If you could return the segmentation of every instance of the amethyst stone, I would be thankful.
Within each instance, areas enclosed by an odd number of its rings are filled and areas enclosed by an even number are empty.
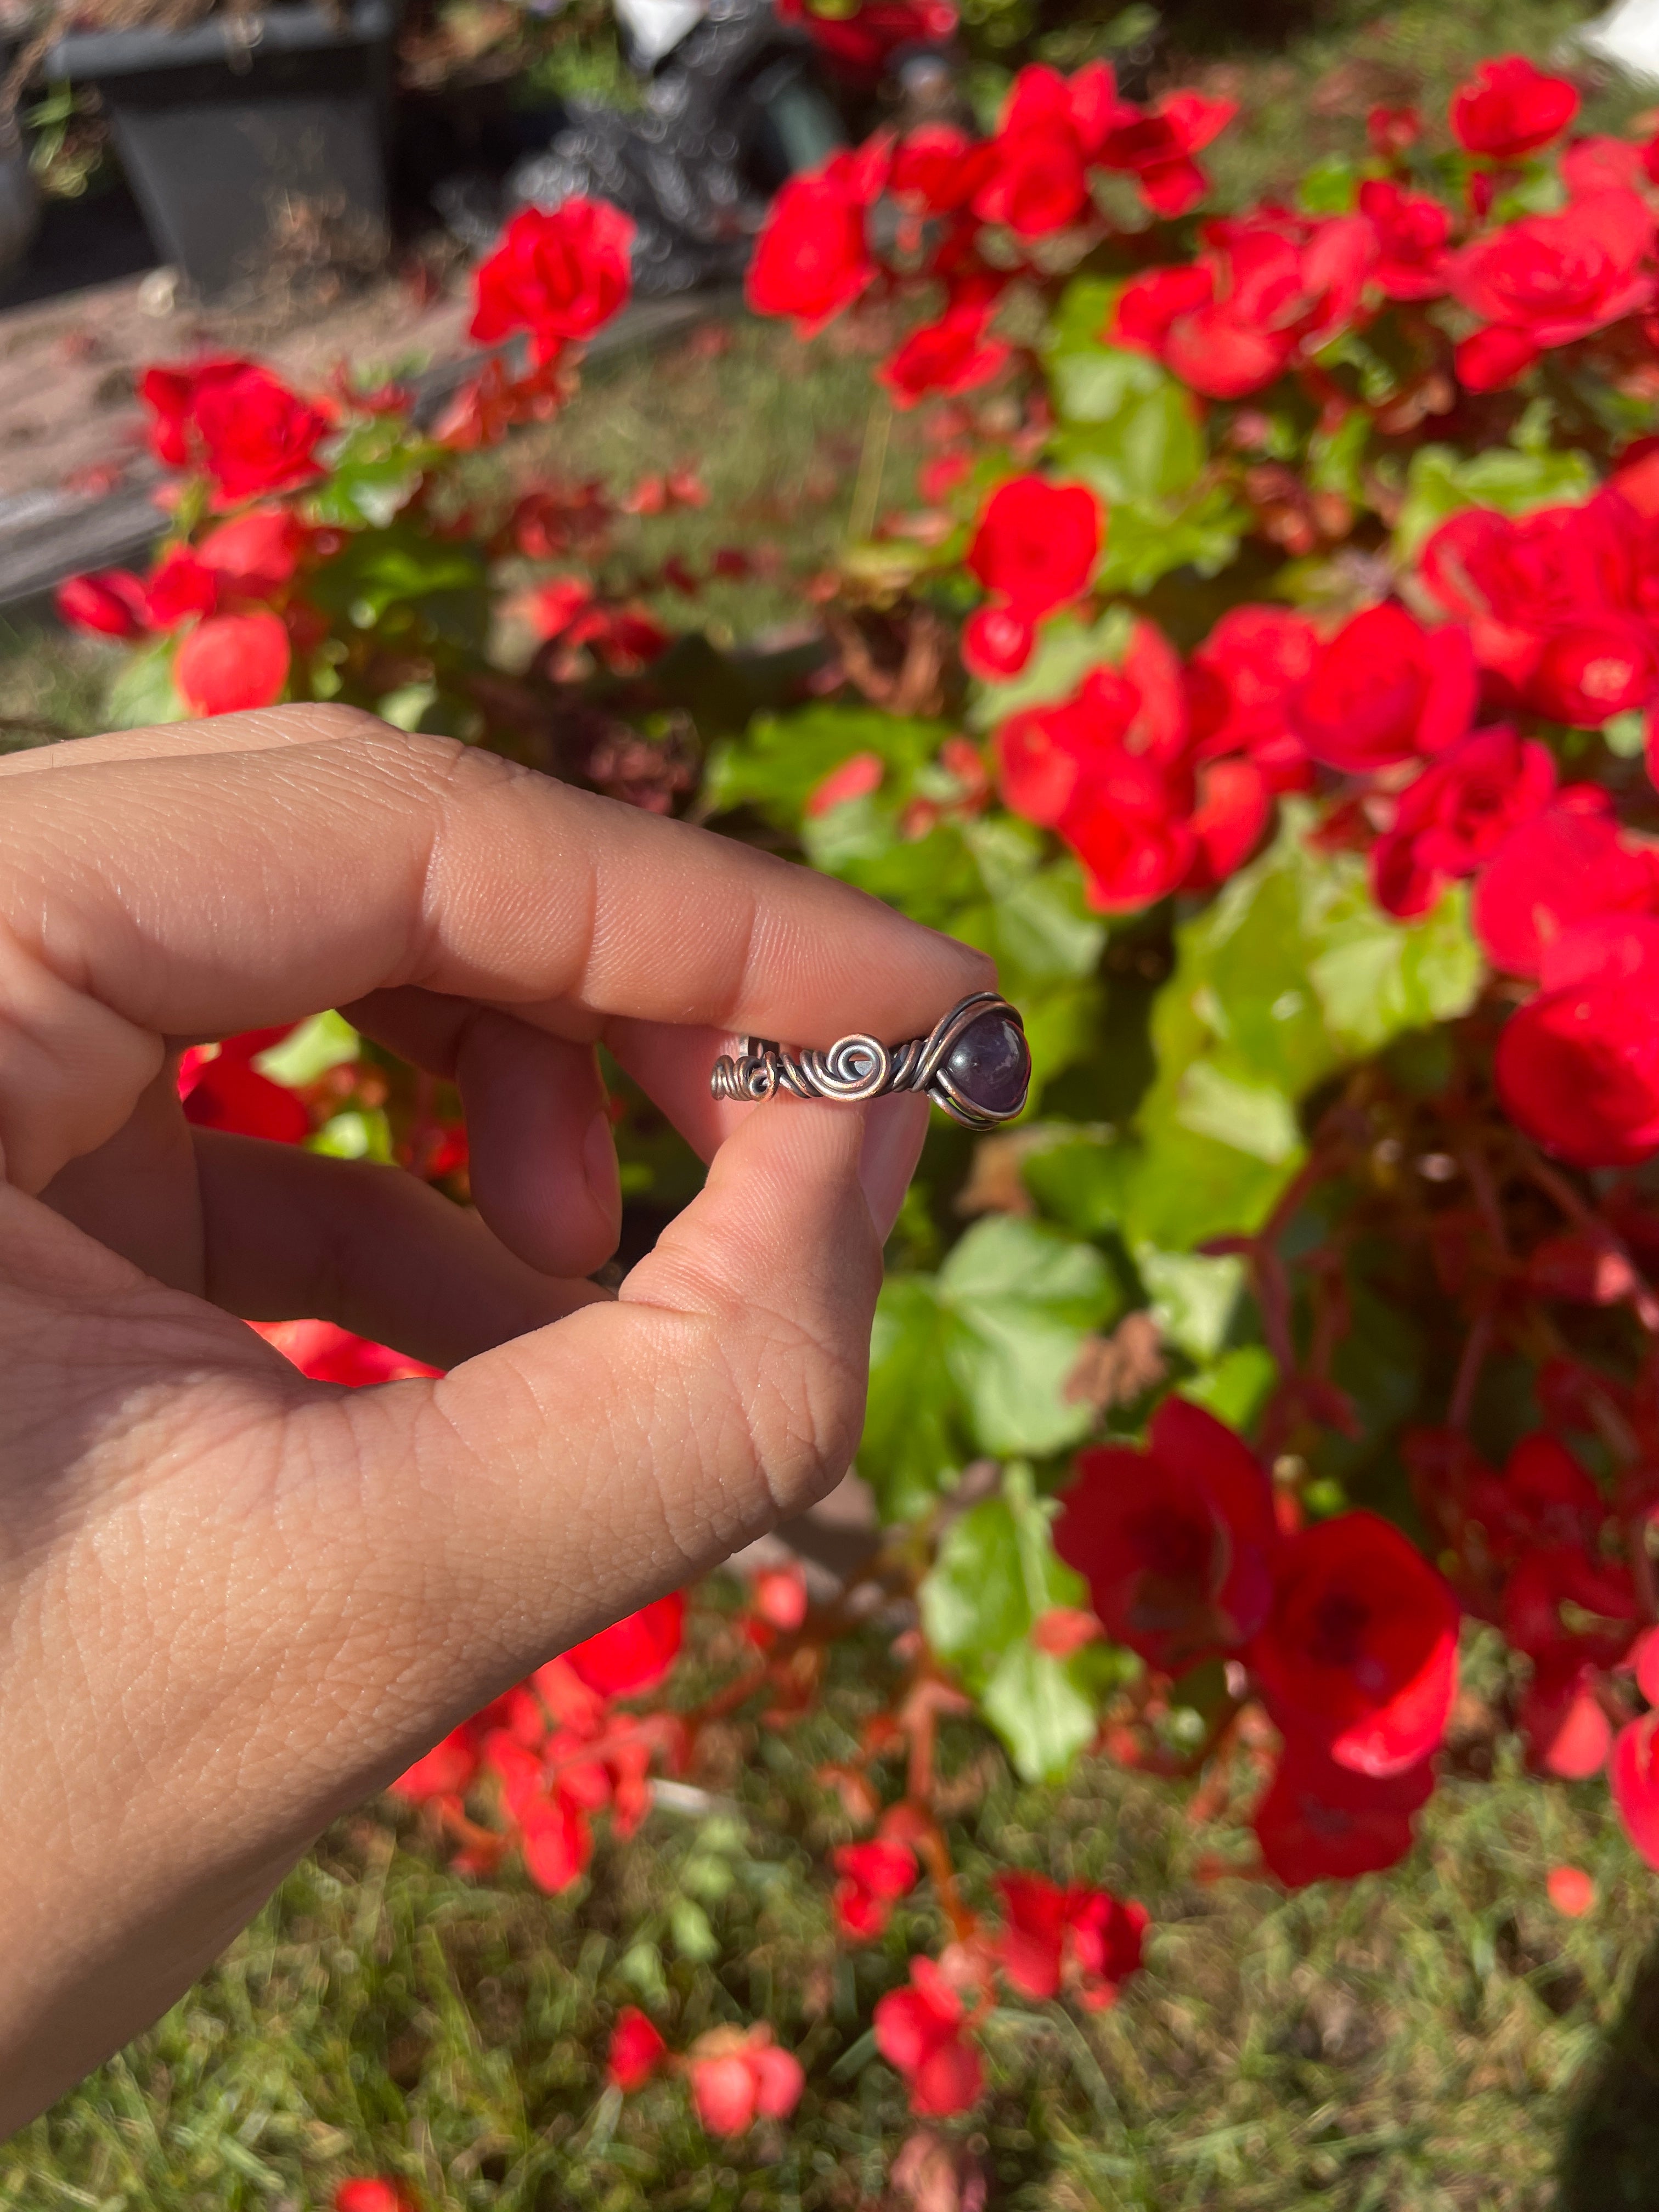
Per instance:
[[[1022,1028],[1005,1012],[993,1007],[975,1018],[964,1030],[945,1062],[944,1071],[966,1102],[998,1120],[1013,1118],[1025,1104],[1031,1072],[1030,1054]]]

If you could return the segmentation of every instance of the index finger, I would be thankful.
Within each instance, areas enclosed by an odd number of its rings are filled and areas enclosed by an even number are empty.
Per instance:
[[[29,1189],[118,1128],[160,1064],[163,1040],[276,1024],[383,989],[409,987],[498,1005],[562,1036],[588,1040],[611,1018],[704,1026],[824,1046],[853,1030],[895,1038],[926,1031],[955,1000],[990,980],[983,957],[824,877],[690,826],[655,817],[447,741],[406,735],[348,709],[291,709],[294,721],[335,742],[91,763],[74,775],[16,778],[0,824],[0,1136],[9,1179]]]

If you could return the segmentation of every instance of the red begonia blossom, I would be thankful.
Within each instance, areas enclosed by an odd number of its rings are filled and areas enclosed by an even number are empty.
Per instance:
[[[880,1838],[835,1847],[831,1861],[839,1877],[833,1898],[836,1922],[843,1933],[854,1940],[870,1940],[880,1935],[888,1924],[893,1904],[910,1892],[919,1876],[915,1853],[902,1840]]]
[[[869,796],[880,787],[886,769],[880,755],[868,750],[854,754],[826,775],[810,792],[801,810],[807,819],[819,819],[840,805]]]
[[[195,617],[214,612],[219,599],[219,579],[191,548],[178,545],[169,550],[149,577],[145,588],[145,610],[148,627],[155,631],[172,630]]]
[[[1478,66],[1474,77],[1453,94],[1449,112],[1453,131],[1464,149],[1504,162],[1515,162],[1546,146],[1568,127],[1577,112],[1580,95],[1568,80],[1544,74],[1521,55],[1487,59]]]
[[[963,627],[959,647],[968,672],[985,682],[1000,681],[1018,672],[1029,660],[1036,641],[1036,628],[1031,619],[1013,608],[992,602],[974,611]]]
[[[922,2118],[947,2118],[970,2109],[984,2087],[980,2053],[967,2036],[968,2014],[960,1995],[937,1963],[922,1956],[910,1960],[910,1986],[885,1994],[874,2007],[873,2025],[877,2049],[905,2080],[913,2113]]]
[[[1594,1546],[1607,1510],[1591,1476],[1559,1438],[1539,1431],[1522,1439],[1511,1450],[1502,1476],[1478,1468],[1462,1484],[1462,1511],[1464,1518],[1480,1525],[1485,1553],[1506,1568],[1540,1546],[1575,1545],[1586,1552]]]
[[[1423,1760],[1442,1740],[1456,1684],[1459,1607],[1449,1586],[1400,1530],[1372,1512],[1360,1509],[1305,1528],[1281,1545],[1275,1556],[1273,1609],[1246,1656],[1273,1718],[1291,1745],[1311,1747],[1352,1773],[1376,1778],[1399,1774]]]
[[[276,702],[287,684],[292,655],[289,632],[276,615],[261,612],[210,617],[198,623],[181,641],[173,659],[173,682],[182,699],[196,713],[207,717],[260,708]]]
[[[122,640],[132,640],[144,634],[149,620],[146,590],[143,580],[128,570],[109,569],[70,577],[56,588],[54,598],[59,617],[70,626]]]
[[[1595,787],[1566,787],[1551,806],[1515,831],[1504,843],[1477,884],[1472,917],[1476,935],[1489,959],[1499,969],[1519,975],[1539,976],[1548,948],[1566,933],[1603,917],[1659,912],[1659,854],[1626,837],[1607,808],[1605,795]]]
[[[1423,915],[1434,905],[1447,885],[1477,872],[1519,825],[1544,811],[1556,787],[1554,761],[1547,749],[1504,726],[1477,731],[1438,755],[1397,798],[1391,825],[1372,849],[1370,866],[1373,892],[1384,909],[1404,919]]]
[[[327,413],[299,398],[258,364],[223,356],[176,368],[158,366],[147,369],[138,383],[139,396],[151,410],[150,444],[159,458],[174,468],[200,465],[215,478],[221,503],[228,504],[294,488],[321,474],[315,449],[333,426]]]
[[[683,1639],[685,1604],[684,1592],[672,1592],[617,1622],[562,1654],[564,1662],[587,1686],[605,1697],[629,1697],[653,1689],[666,1678],[678,1655]]]
[[[1494,1070],[1504,1107],[1518,1126],[1553,1153],[1578,1166],[1600,1167],[1636,1164],[1659,1149],[1659,921],[1650,917],[1615,917],[1580,924],[1543,946],[1539,994],[1513,1014],[1499,1037]]]
[[[820,9],[802,0],[775,0],[778,19],[801,27],[838,72],[866,91],[873,91],[889,59],[900,47],[947,40],[957,27],[957,11],[949,0],[864,0],[845,15]]]
[[[1386,601],[1360,611],[1324,643],[1310,673],[1290,700],[1291,720],[1314,760],[1345,773],[1362,775],[1443,750],[1468,731],[1476,702],[1476,669],[1467,631],[1458,623],[1427,629],[1395,601]]]
[[[1180,90],[1164,96],[1152,109],[1139,112],[1127,108],[1102,140],[1097,157],[1103,167],[1133,174],[1148,208],[1168,219],[1185,214],[1200,203],[1207,190],[1208,178],[1192,156],[1213,140],[1238,112],[1236,101],[1209,97],[1193,90]]]
[[[1247,605],[1229,610],[1195,652],[1187,669],[1188,703],[1195,760],[1201,762],[1236,752],[1249,757],[1275,791],[1300,787],[1308,779],[1306,750],[1289,720],[1290,699],[1311,672],[1321,646],[1314,623],[1286,609]]]
[[[989,147],[951,124],[922,124],[905,135],[894,151],[889,187],[895,198],[906,206],[935,216],[960,209],[988,173],[993,159]]]
[[[333,2212],[416,2212],[416,2200],[399,2183],[386,2178],[357,2178],[337,2184],[332,2197]]]
[[[1583,1869],[1568,1864],[1551,1868],[1547,1877],[1546,1890],[1552,1905],[1565,1917],[1577,1918],[1589,1911],[1596,1902],[1597,1892],[1594,1880]]]
[[[1039,2002],[1054,1997],[1065,1985],[1073,1988],[1087,2009],[1101,2010],[1115,2003],[1123,1984],[1139,1970],[1149,1915],[1138,1902],[1121,1900],[1106,1890],[1077,1883],[1064,1888],[1039,1875],[1012,1872],[996,1877],[1006,1923],[995,1948],[1004,1972],[1013,1988]]]
[[[748,303],[759,314],[789,316],[798,334],[809,337],[859,298],[878,273],[866,236],[866,212],[885,182],[891,156],[887,141],[878,140],[856,153],[834,155],[819,172],[789,179],[775,198],[750,261],[746,283]]]
[[[620,2011],[614,2025],[607,2056],[606,2077],[609,2083],[628,2094],[637,2090],[654,2075],[666,2055],[667,2045],[650,2019],[635,2007],[627,2006]]]
[[[1538,348],[1561,347],[1649,306],[1654,295],[1654,275],[1644,265],[1654,243],[1654,216],[1644,201],[1632,191],[1608,191],[1572,201],[1558,214],[1529,216],[1474,239],[1452,256],[1448,266],[1448,289],[1461,304],[1486,323],[1517,331]]]
[[[1649,1865],[1659,1869],[1659,1759],[1656,1759],[1656,1732],[1659,1730],[1659,1711],[1651,1711],[1622,1728],[1613,1743],[1609,1773],[1612,1796],[1621,1822],[1634,1848]]]
[[[1440,297],[1446,290],[1450,214],[1442,202],[1428,195],[1409,192],[1392,180],[1371,179],[1360,185],[1358,209],[1375,233],[1377,247],[1369,277],[1390,300],[1413,301]]]
[[[1603,1770],[1612,1747],[1613,1729],[1606,1710],[1596,1693],[1597,1671],[1569,1651],[1535,1660],[1533,1674],[1522,1695],[1517,1717],[1536,1766],[1562,1779],[1583,1780]]]
[[[293,1091],[253,1068],[252,1062],[289,1032],[286,1025],[247,1032],[228,1038],[216,1048],[193,1047],[180,1056],[176,1082],[186,1119],[197,1126],[292,1144],[302,1142],[310,1132],[310,1116],[303,1101]]]
[[[1240,1646],[1261,1629],[1273,1600],[1273,1556],[1279,1542],[1271,1480],[1242,1437],[1201,1408],[1171,1395],[1152,1417],[1146,1450],[1105,1444],[1082,1452],[1054,1526],[1054,1547],[1088,1582],[1091,1607],[1109,1635],[1165,1671],[1178,1672],[1204,1657]]]
[[[805,2075],[798,2058],[774,2044],[770,2027],[763,2022],[744,2032],[728,2027],[714,2029],[699,2039],[685,2060],[698,2118],[708,2134],[729,2137],[744,2133],[757,2118],[785,2118],[795,2109],[805,2087]]]
[[[1395,107],[1378,102],[1369,110],[1366,119],[1367,141],[1372,151],[1382,158],[1395,162],[1422,137],[1424,125],[1420,111],[1410,105]]]
[[[520,329],[527,332],[537,363],[546,365],[568,343],[588,339],[626,304],[631,288],[631,250],[636,227],[630,217],[608,203],[574,196],[552,210],[526,206],[511,218],[495,252],[478,267],[475,277],[476,309],[469,334],[483,344],[497,343]]]
[[[1274,213],[1215,221],[1204,227],[1205,248],[1195,263],[1176,270],[1157,269],[1130,280],[1120,295],[1110,332],[1115,343],[1155,353],[1192,389],[1218,398],[1236,398],[1272,382],[1299,355],[1315,352],[1354,321],[1377,250],[1376,232],[1364,216],[1313,219]]]
[[[442,1370],[321,1320],[298,1320],[288,1322],[250,1323],[258,1334],[312,1379],[361,1387],[415,1377],[434,1377]]]
[[[939,319],[913,331],[878,372],[878,376],[901,409],[936,395],[958,395],[989,382],[1010,360],[1012,349],[1006,343],[988,336],[988,308],[972,301],[951,307]]]
[[[975,578],[1020,615],[1034,622],[1079,596],[1087,587],[1104,537],[1100,503],[1086,486],[1054,484],[1036,475],[1025,475],[1006,481],[992,493],[979,520],[965,561]]]
[[[1320,1879],[1352,1880],[1364,1873],[1386,1869],[1405,1856],[1413,1840],[1413,1815],[1427,1802],[1434,1785],[1430,1759],[1378,1778],[1338,1765],[1309,1743],[1289,1741],[1267,1790],[1255,1809],[1252,1824],[1267,1870],[1288,1888],[1299,1888]]]
[[[1023,240],[1048,235],[1077,220],[1089,205],[1088,164],[1098,156],[1102,141],[1121,111],[1109,66],[1097,62],[1067,79],[1053,69],[1039,65],[1024,68],[1016,75],[988,149],[988,173],[972,198],[973,210],[981,221],[1006,226]]]
[[[211,528],[193,548],[196,557],[216,579],[222,595],[258,601],[270,599],[293,580],[307,547],[308,532],[293,511],[283,507],[254,509]]]
[[[1272,811],[1271,787],[1260,768],[1249,759],[1221,759],[1197,768],[1195,800],[1188,824],[1195,850],[1181,888],[1185,891],[1210,890],[1228,880],[1253,855],[1267,829]]]
[[[1484,393],[1509,388],[1537,361],[1540,348],[1526,331],[1504,325],[1487,325],[1461,339],[1454,349],[1454,366],[1457,380],[1469,392]]]

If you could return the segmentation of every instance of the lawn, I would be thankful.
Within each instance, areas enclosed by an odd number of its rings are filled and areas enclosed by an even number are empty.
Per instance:
[[[942,1932],[924,1886],[876,1944],[851,1952],[834,1939],[823,1853],[851,1832],[817,1770],[848,1751],[894,1664],[874,1632],[840,1647],[820,1710],[782,1733],[748,1714],[704,1737],[703,1765],[628,1845],[605,1842],[584,1885],[550,1901],[511,1868],[493,1883],[456,1876],[416,1815],[369,1808],[329,1835],[246,1935],[161,2025],[0,2152],[0,2207],[319,2209],[348,2173],[398,2172],[428,2208],[898,2208],[890,2166],[911,2128],[902,2088],[865,2032],[872,2003]],[[1087,1759],[1063,1789],[1018,1785],[979,1729],[951,1723],[943,1742],[957,1856],[971,1902],[989,1906],[999,1867],[1106,1881],[1152,1911],[1148,1968],[1109,2014],[1008,2009],[988,2030],[992,2093],[954,2142],[995,2206],[1348,2212],[1616,2212],[1659,2203],[1659,1893],[1617,1829],[1602,1783],[1543,1788],[1521,1776],[1509,1683],[1477,1639],[1448,1781],[1402,1870],[1291,1897],[1243,1875],[1243,1826],[1191,1820],[1183,1790]],[[709,503],[622,525],[612,556],[620,574],[738,546],[760,564],[758,584],[717,584],[695,606],[665,586],[649,595],[664,618],[746,635],[799,616],[799,590],[877,497],[898,498],[926,440],[923,422],[872,407],[867,361],[825,338],[803,356],[781,332],[733,320],[597,369],[569,411],[511,450],[514,481],[605,479],[615,491],[680,462],[696,467]],[[1240,195],[1357,149],[1373,100],[1437,102],[1474,58],[1515,45],[1543,57],[1582,10],[1553,0],[1386,9],[1350,0],[1275,12],[1268,36],[1242,38],[1208,0],[1175,16],[1171,44],[1246,105],[1248,121],[1216,166]],[[720,2021],[769,2017],[810,2077],[794,2122],[725,2147],[703,2136],[680,2085],[662,2081],[624,2102],[603,2082],[609,2024],[625,2002],[648,2003],[677,2049]],[[0,634],[0,747],[96,727],[106,650],[26,626]],[[1564,1863],[1593,1875],[1598,1901],[1582,1920],[1554,1911],[1545,1878]],[[730,1640],[717,1588],[696,1623],[700,1662]],[[1618,122],[1643,103],[1609,87],[1590,120]]]

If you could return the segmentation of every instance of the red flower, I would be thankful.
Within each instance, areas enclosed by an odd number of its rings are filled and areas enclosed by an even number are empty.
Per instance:
[[[1366,120],[1366,134],[1370,150],[1386,160],[1395,161],[1421,138],[1424,125],[1419,111],[1413,106],[1394,108],[1379,103],[1370,109]]]
[[[805,2086],[805,2074],[797,2058],[773,2045],[769,2026],[760,2022],[744,2034],[730,2028],[714,2030],[700,2039],[687,2062],[694,2100],[702,2125],[710,2134],[731,2137],[745,2132],[757,2117],[787,2118],[799,2102]]]
[[[1306,753],[1289,720],[1289,700],[1310,672],[1320,649],[1318,633],[1310,621],[1285,609],[1245,604],[1224,614],[1194,656],[1186,677],[1195,759],[1205,761],[1234,752],[1247,754],[1276,789],[1293,788],[1306,780]]]
[[[1500,1097],[1512,1120],[1546,1148],[1577,1166],[1634,1165],[1659,1148],[1659,923],[1650,917],[1611,918],[1585,923],[1544,945],[1540,991],[1510,1018],[1499,1038],[1494,1065]]]
[[[977,608],[963,625],[960,643],[963,662],[970,673],[983,681],[994,682],[1014,675],[1027,664],[1036,641],[1035,626],[1030,618],[1010,606],[991,604]]]
[[[1034,474],[1006,481],[990,495],[966,556],[968,568],[987,589],[1000,595],[1018,613],[1034,622],[1085,591],[1098,556],[1103,536],[1101,510],[1096,495],[1085,486],[1053,484]]]
[[[126,570],[106,570],[70,577],[57,587],[54,596],[60,618],[73,627],[126,641],[143,635],[148,622],[148,609],[144,586],[139,578]]]
[[[1456,624],[1426,629],[1397,602],[1387,601],[1361,611],[1325,643],[1311,672],[1291,701],[1291,720],[1312,758],[1341,772],[1361,775],[1443,750],[1465,733],[1474,715],[1476,691],[1475,665],[1467,632]]]
[[[666,2045],[651,2021],[636,2008],[628,2005],[619,2014],[614,2025],[608,2053],[606,2075],[608,2082],[627,2094],[639,2089],[653,2075],[666,2053]]]
[[[1593,1480],[1571,1452],[1556,1438],[1540,1431],[1521,1440],[1511,1451],[1501,1479],[1487,1471],[1476,1471],[1464,1486],[1463,1517],[1480,1525],[1485,1548],[1495,1561],[1506,1567],[1540,1547],[1573,1546],[1586,1553],[1594,1544],[1606,1513]]]
[[[1568,1864],[1551,1868],[1547,1875],[1546,1887],[1552,1905],[1566,1917],[1578,1917],[1590,1911],[1595,1903],[1597,1893],[1594,1880],[1583,1869]]]
[[[1516,975],[1539,975],[1547,948],[1571,930],[1603,916],[1650,913],[1659,908],[1659,864],[1650,848],[1628,842],[1606,807],[1606,795],[1593,787],[1569,787],[1558,794],[1557,802],[1511,835],[1482,876],[1475,893],[1472,918],[1476,934],[1493,965]]]
[[[1425,195],[1410,193],[1389,179],[1370,179],[1361,185],[1358,198],[1359,211],[1371,225],[1376,238],[1376,254],[1370,277],[1390,299],[1418,301],[1442,295],[1446,289],[1447,243],[1450,228],[1450,211],[1439,201]]]
[[[857,154],[836,154],[817,173],[793,178],[778,191],[757,242],[746,279],[747,302],[759,314],[789,316],[799,335],[809,336],[855,301],[877,275],[866,233],[866,211],[884,182],[890,158],[885,142],[874,141]]]
[[[1494,855],[1516,827],[1544,811],[1553,793],[1556,770],[1549,750],[1504,726],[1473,732],[1436,758],[1399,797],[1392,826],[1371,851],[1371,880],[1379,905],[1404,919],[1428,912],[1448,884],[1469,876]]]
[[[1237,112],[1237,103],[1184,89],[1167,95],[1145,113],[1126,107],[1102,141],[1097,158],[1104,167],[1133,173],[1147,205],[1156,213],[1170,219],[1188,212],[1202,198],[1209,183],[1204,170],[1190,157],[1217,137]]]
[[[1079,218],[1089,204],[1087,166],[1119,111],[1115,82],[1109,66],[1097,63],[1068,81],[1049,67],[1025,67],[1015,77],[988,151],[989,173],[973,197],[973,211],[984,222],[1006,225],[1022,239],[1048,235]]]
[[[843,1933],[856,1940],[869,1940],[880,1935],[886,1927],[894,1902],[909,1893],[917,1880],[918,1869],[915,1853],[900,1841],[880,1839],[836,1847],[831,1860],[840,1877],[833,1900],[837,1922]]]
[[[1468,391],[1480,393],[1504,389],[1514,384],[1537,359],[1540,349],[1525,331],[1498,325],[1485,326],[1459,342],[1455,349],[1455,368],[1458,380]]]
[[[1078,1884],[1063,1888],[1039,1875],[1014,1873],[996,1877],[1007,1921],[997,1947],[1004,1973],[1014,1988],[1039,2002],[1056,1996],[1065,1981],[1076,1984],[1080,2001],[1090,2009],[1103,2009],[1115,2002],[1122,1984],[1141,1968],[1143,1944],[1150,1917],[1140,1904],[1120,1900],[1107,1891]]]
[[[263,613],[211,617],[198,623],[182,641],[173,659],[173,679],[181,697],[196,714],[211,716],[268,706],[279,699],[287,682],[292,653],[287,629],[276,616]]]
[[[1368,1510],[1354,1510],[1305,1528],[1282,1545],[1277,1555],[1273,1610],[1247,1656],[1271,1715],[1291,1743],[1310,1747],[1352,1772],[1373,1778],[1398,1775],[1423,1760],[1442,1740],[1455,1686],[1459,1609],[1449,1585],[1397,1528]]]
[[[144,593],[148,627],[159,631],[176,629],[193,617],[213,613],[218,600],[218,581],[214,574],[190,548],[176,546],[170,550],[149,576]]]
[[[1636,1633],[1637,1605],[1632,1577],[1623,1564],[1594,1559],[1581,1541],[1541,1543],[1522,1554],[1510,1576],[1503,1598],[1502,1621],[1507,1640],[1540,1662],[1612,1666],[1626,1656]]]
[[[198,560],[217,578],[222,590],[248,599],[266,600],[278,593],[294,577],[307,544],[307,530],[289,508],[271,507],[253,510],[211,529],[193,549]]]
[[[222,504],[296,487],[320,474],[314,450],[332,427],[325,413],[301,399],[262,367],[235,357],[217,357],[183,368],[151,367],[139,381],[139,394],[154,413],[149,440],[159,458],[176,468],[199,462],[216,481]]]
[[[1453,94],[1449,112],[1452,128],[1460,144],[1468,150],[1506,163],[1517,161],[1544,146],[1566,129],[1578,111],[1579,94],[1570,81],[1544,74],[1522,56],[1515,55],[1483,61],[1473,79]]]
[[[1649,1865],[1659,1869],[1659,1760],[1656,1759],[1656,1730],[1659,1729],[1659,1711],[1629,1723],[1619,1734],[1613,1744],[1609,1780],[1615,1808],[1632,1845]]]
[[[935,1961],[918,1956],[910,1961],[910,1987],[884,1995],[873,2009],[874,2036],[878,2051],[905,2079],[913,2112],[921,2118],[946,2118],[969,2110],[977,2100],[984,2084],[978,2050],[964,2037],[967,2015],[960,1996]]]
[[[416,2212],[415,2201],[398,2183],[386,2178],[349,2179],[337,2185],[332,2198],[333,2212]]]
[[[1536,712],[1574,727],[1595,729],[1615,715],[1647,706],[1659,684],[1659,659],[1650,629],[1634,619],[1611,616],[1561,629],[1544,640],[1524,684],[1525,698]]]
[[[1613,1743],[1613,1728],[1596,1692],[1596,1671],[1570,1653],[1537,1661],[1522,1699],[1518,1718],[1533,1759],[1540,1769],[1562,1779],[1587,1779],[1604,1768]]]
[[[988,172],[992,160],[989,147],[969,138],[966,133],[951,125],[927,123],[907,133],[895,152],[890,181],[890,191],[902,203],[929,215],[950,214],[961,207]]]
[[[1009,344],[987,337],[988,308],[975,303],[952,307],[939,320],[914,331],[878,372],[878,379],[891,392],[897,405],[905,409],[933,394],[957,395],[987,383],[999,373],[1012,356]]]
[[[310,1133],[310,1116],[303,1103],[294,1092],[252,1067],[251,1061],[289,1033],[286,1027],[247,1032],[227,1040],[216,1049],[193,1047],[179,1059],[177,1086],[186,1119],[195,1125],[287,1143],[301,1143]]]
[[[1528,217],[1472,241],[1450,258],[1448,287],[1460,302],[1485,322],[1516,329],[1538,347],[1567,344],[1647,306],[1653,297],[1654,278],[1642,265],[1653,242],[1654,216],[1636,193],[1612,190],[1571,202],[1558,214]]]
[[[1271,1482],[1254,1454],[1236,1433],[1200,1408],[1173,1395],[1164,1401],[1152,1419],[1145,1452],[1109,1444],[1082,1452],[1054,1528],[1055,1549],[1089,1583],[1092,1607],[1110,1637],[1167,1672],[1179,1672],[1200,1659],[1247,1642],[1266,1621],[1273,1595],[1272,1556],[1278,1542]]]
[[[529,333],[535,360],[543,366],[555,359],[565,343],[588,339],[626,303],[631,287],[630,252],[636,228],[631,218],[611,204],[577,196],[551,211],[534,207],[523,208],[507,224],[497,249],[476,272],[476,308],[469,335],[486,344],[497,343],[521,328]]]
[[[1247,760],[1219,760],[1198,769],[1196,803],[1188,824],[1194,846],[1194,858],[1181,887],[1188,890],[1212,889],[1224,882],[1249,860],[1261,842],[1272,812],[1269,783],[1255,763]]]
[[[1317,350],[1354,319],[1377,248],[1377,233],[1362,216],[1316,220],[1285,216],[1255,216],[1210,222],[1203,231],[1206,249],[1189,268],[1152,270],[1129,281],[1120,295],[1110,334],[1115,342],[1155,352],[1191,388],[1218,398],[1236,398],[1273,381],[1299,353]]]
[[[620,1620],[566,1652],[562,1658],[586,1686],[605,1697],[633,1696],[655,1687],[665,1678],[678,1655],[683,1638],[685,1602],[683,1592],[673,1592]]]
[[[1337,1765],[1311,1745],[1288,1741],[1269,1789],[1255,1809],[1252,1823],[1267,1869],[1288,1888],[1299,1888],[1322,1878],[1352,1881],[1362,1874],[1390,1868],[1407,1853],[1413,1839],[1412,1817],[1433,1791],[1430,1760],[1377,1778]]]

